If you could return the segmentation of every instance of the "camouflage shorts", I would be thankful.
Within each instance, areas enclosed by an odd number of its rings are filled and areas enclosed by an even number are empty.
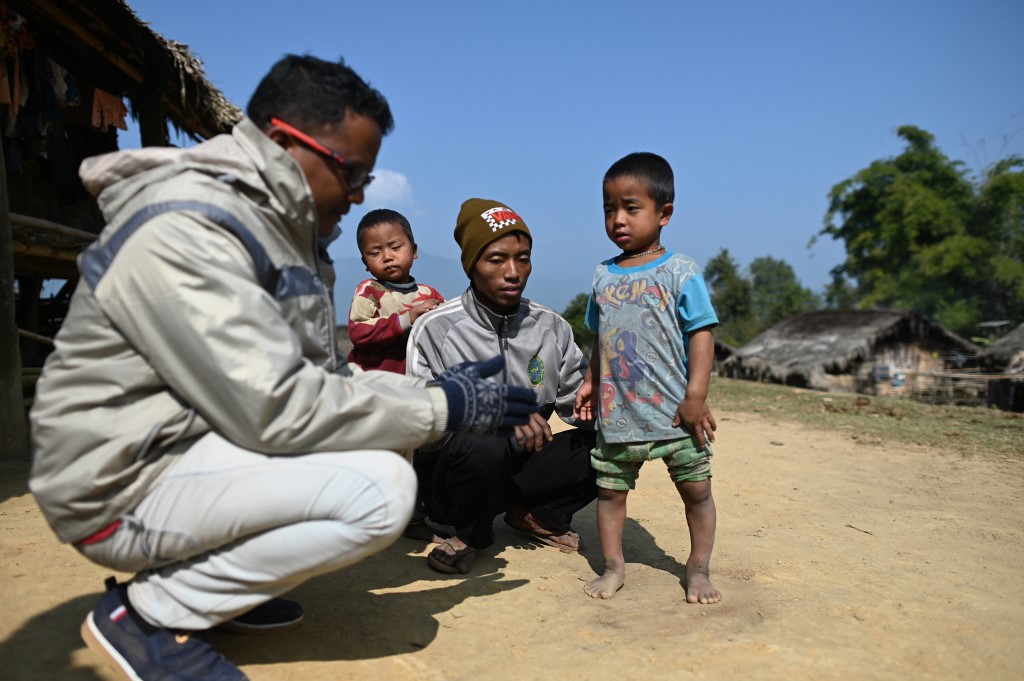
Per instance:
[[[596,447],[591,451],[591,463],[597,474],[597,485],[602,488],[624,491],[635,489],[635,485],[640,469],[644,462],[656,459],[664,459],[671,478],[676,483],[685,481],[696,482],[712,478],[710,460],[713,455],[710,446],[698,450],[695,438],[689,437],[645,443],[606,443],[598,431]]]

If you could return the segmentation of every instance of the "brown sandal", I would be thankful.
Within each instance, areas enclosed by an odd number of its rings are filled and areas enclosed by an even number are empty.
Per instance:
[[[431,550],[427,557],[428,566],[438,571],[447,574],[468,574],[472,568],[477,556],[477,551],[474,547],[467,545],[461,549],[456,549],[451,543],[450,539],[446,539]],[[448,547],[453,553],[447,552],[444,547]]]
[[[585,549],[585,545],[579,534],[573,530],[558,534],[541,526],[535,519],[530,512],[523,509],[512,509],[505,514],[504,519],[505,523],[514,529],[527,534],[536,540],[546,545],[554,547],[565,553],[579,552]]]

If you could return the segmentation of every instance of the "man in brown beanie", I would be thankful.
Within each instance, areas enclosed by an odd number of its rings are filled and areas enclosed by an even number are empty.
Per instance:
[[[427,558],[430,567],[449,574],[469,572],[479,551],[494,543],[493,518],[504,511],[505,522],[541,542],[567,552],[581,551],[584,543],[570,525],[574,513],[597,497],[590,456],[595,440],[592,423],[579,423],[572,416],[574,397],[583,384],[587,361],[576,345],[570,325],[554,311],[522,297],[531,271],[532,236],[523,218],[501,201],[474,198],[463,202],[454,231],[470,286],[461,297],[444,303],[413,326],[407,349],[407,374],[432,380],[461,363],[491,358],[497,351],[506,361],[501,381],[533,390],[542,409],[527,424],[516,427],[512,437],[459,433],[420,449],[415,458],[421,500],[432,521],[455,527],[455,535],[433,549]],[[553,434],[547,420],[553,412],[577,428]]]

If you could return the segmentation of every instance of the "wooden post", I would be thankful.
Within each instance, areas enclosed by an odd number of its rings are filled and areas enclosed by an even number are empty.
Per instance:
[[[20,324],[19,329],[35,333],[39,332],[39,314],[40,298],[43,287],[43,277],[36,274],[18,277],[19,296],[21,299],[16,307],[16,322],[20,317]],[[34,344],[30,344],[25,354],[21,357],[23,368],[27,366],[39,366],[39,353]],[[21,336],[25,337],[22,332]]]
[[[12,227],[10,217],[2,139],[0,139],[0,459],[20,459],[28,457],[28,431],[22,394],[21,361],[15,314],[13,249],[12,244]]]
[[[139,123],[140,139],[142,147],[157,146],[169,146],[170,141],[166,119],[164,115],[159,93],[153,87],[144,95],[139,108]]]

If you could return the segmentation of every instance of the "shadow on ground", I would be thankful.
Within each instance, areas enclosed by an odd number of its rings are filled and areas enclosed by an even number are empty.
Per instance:
[[[0,503],[14,497],[19,496],[28,492],[28,479],[30,467],[30,463],[28,459],[15,458],[17,459],[0,459]]]
[[[688,539],[682,540],[680,559],[669,554],[658,543],[653,535],[643,526],[642,521],[627,517],[623,528],[623,554],[627,564],[643,565],[672,574],[684,585],[685,576],[685,557],[689,552]],[[594,518],[595,513],[593,503],[577,514],[573,525],[587,544],[586,550],[581,553],[596,577],[604,573],[604,561]],[[513,538],[508,541],[508,547],[518,550],[553,550],[539,543],[524,538],[519,534],[513,533]],[[679,501],[680,510],[678,534],[671,537],[662,537],[666,542],[679,543],[679,533],[685,538],[687,530],[682,512],[682,505]],[[499,540],[504,539],[503,534],[508,534],[499,531],[498,536]]]
[[[203,635],[232,662],[241,665],[320,660],[360,660],[409,653],[429,646],[435,640],[439,625],[436,616],[471,598],[491,595],[523,586],[528,580],[504,580],[505,559],[484,555],[477,563],[471,578],[444,585],[448,577],[428,570],[423,557],[406,553],[423,547],[421,543],[401,538],[395,545],[353,567],[314,579],[287,595],[301,602],[307,614],[302,627],[275,635],[242,636],[210,631]],[[1,677],[16,679],[96,679],[95,671],[72,660],[76,651],[84,647],[79,635],[80,625],[101,594],[96,592],[72,599],[29,620],[0,645]],[[421,590],[407,592],[371,593],[404,586],[418,579],[427,582]],[[90,652],[86,664],[99,662]],[[43,656],[25,651],[48,651]]]

